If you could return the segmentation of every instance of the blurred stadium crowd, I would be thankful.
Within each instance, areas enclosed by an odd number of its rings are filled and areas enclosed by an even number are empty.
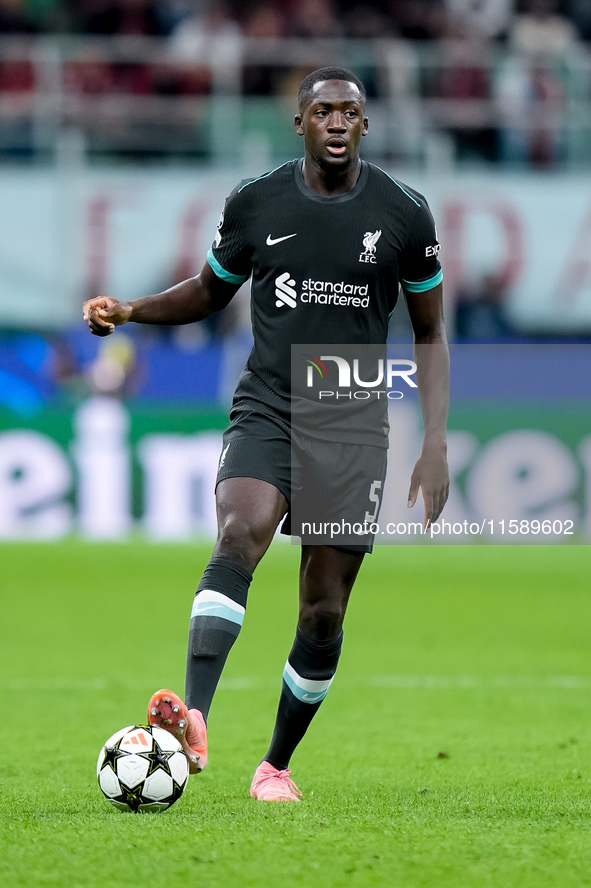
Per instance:
[[[107,151],[125,150],[138,154],[169,153],[173,140],[178,152],[209,159],[218,152],[195,123],[195,110],[179,100],[232,94],[249,97],[293,97],[302,76],[325,61],[350,65],[365,79],[370,99],[397,102],[404,119],[405,137],[384,139],[373,148],[389,159],[415,162],[421,147],[421,126],[447,137],[447,151],[457,160],[521,164],[545,168],[588,159],[588,122],[580,106],[591,99],[590,51],[586,45],[591,39],[591,3],[587,0],[289,0],[265,0],[248,4],[227,0],[0,0],[0,124],[0,151],[17,154],[41,147],[38,125],[36,140],[26,134],[27,99],[35,92],[37,109],[51,93],[66,123],[82,120],[92,139]],[[119,99],[119,109],[99,109],[102,140],[92,125],[99,100]],[[121,105],[125,96],[144,102],[144,112]],[[45,40],[31,52],[23,38],[44,34]],[[130,115],[143,132],[134,136],[123,130]],[[178,104],[159,107],[149,99],[175,99]],[[291,154],[279,137],[274,152]],[[158,128],[168,129],[168,139],[157,135]],[[421,117],[421,125],[411,123],[413,114]],[[57,41],[50,50],[49,34]]]
[[[32,33],[55,32],[84,34],[161,36],[175,38],[194,32],[238,31],[247,36],[266,38],[296,37],[313,38],[372,38],[395,36],[410,40],[435,40],[453,37],[472,37],[488,40],[508,40],[516,46],[531,49],[563,49],[575,39],[591,40],[591,7],[587,0],[363,0],[267,0],[245,4],[236,0],[46,0],[0,0],[0,33]]]

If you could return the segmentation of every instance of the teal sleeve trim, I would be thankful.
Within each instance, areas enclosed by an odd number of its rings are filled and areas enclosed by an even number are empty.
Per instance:
[[[249,275],[238,275],[230,273],[222,267],[215,257],[211,248],[207,252],[207,261],[217,277],[229,283],[240,285],[248,279]]]
[[[403,279],[402,282],[403,288],[407,291],[413,293],[420,293],[425,292],[433,288],[442,282],[443,278],[443,273],[441,268],[433,277],[425,281],[417,282],[410,282]]]

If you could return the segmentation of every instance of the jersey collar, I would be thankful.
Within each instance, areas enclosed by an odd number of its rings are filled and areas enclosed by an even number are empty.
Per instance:
[[[316,202],[324,204],[339,204],[352,200],[358,196],[364,188],[368,178],[369,170],[369,165],[365,162],[361,160],[361,171],[357,181],[351,190],[335,196],[326,196],[318,194],[305,183],[302,172],[303,164],[303,159],[300,159],[295,166],[295,178],[298,188],[305,197]]]

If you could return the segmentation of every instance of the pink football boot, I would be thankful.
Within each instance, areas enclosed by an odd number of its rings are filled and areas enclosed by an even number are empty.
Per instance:
[[[191,774],[199,773],[206,767],[208,756],[207,747],[206,724],[200,711],[196,709],[188,710],[185,704],[176,694],[169,690],[163,689],[156,692],[150,700],[148,707],[148,724],[157,726],[166,730],[177,738],[181,744],[189,761],[189,769]]]

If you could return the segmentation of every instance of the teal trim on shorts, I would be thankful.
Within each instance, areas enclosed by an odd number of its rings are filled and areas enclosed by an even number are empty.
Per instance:
[[[425,281],[419,282],[410,282],[403,279],[402,284],[403,288],[408,292],[413,293],[420,293],[425,292],[433,288],[442,282],[443,278],[443,273],[441,269],[433,277]]]
[[[215,257],[211,248],[207,252],[207,261],[217,277],[229,283],[239,285],[243,283],[248,279],[249,275],[238,275],[230,273],[222,267]]]

